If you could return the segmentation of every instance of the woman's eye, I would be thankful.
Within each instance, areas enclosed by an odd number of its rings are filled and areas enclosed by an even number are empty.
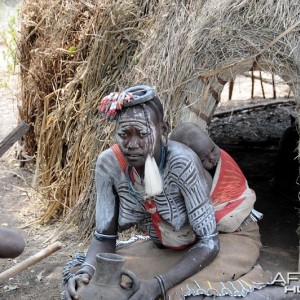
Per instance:
[[[145,132],[141,132],[140,135],[141,137],[145,137],[149,134]]]
[[[121,132],[117,134],[121,137],[126,137],[128,135],[126,133],[122,132]]]

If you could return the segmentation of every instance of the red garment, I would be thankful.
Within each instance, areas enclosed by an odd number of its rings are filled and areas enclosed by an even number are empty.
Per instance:
[[[161,242],[165,247],[176,250],[181,250],[186,248],[190,245],[194,243],[196,239],[196,237],[192,230],[190,226],[186,226],[180,230],[176,231],[171,227],[171,225],[164,221],[158,212],[156,206],[154,199],[148,199],[144,201],[144,205],[146,210],[151,216],[153,226],[158,237]]]
[[[224,232],[233,232],[238,229],[241,224],[251,212],[256,199],[255,192],[249,188],[247,181],[243,173],[237,164],[230,155],[220,148],[220,154],[221,154],[213,180],[211,192],[211,197],[215,211],[218,230]]]

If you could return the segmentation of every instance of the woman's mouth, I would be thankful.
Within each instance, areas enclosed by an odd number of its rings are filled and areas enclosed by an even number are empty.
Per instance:
[[[135,160],[139,159],[144,155],[140,154],[131,154],[127,153],[126,155],[125,153],[125,157],[129,160]]]

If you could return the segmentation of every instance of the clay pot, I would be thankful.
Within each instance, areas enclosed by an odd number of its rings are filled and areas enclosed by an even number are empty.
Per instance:
[[[81,285],[78,289],[79,299],[82,300],[127,300],[135,293],[139,286],[139,282],[135,275],[130,271],[124,268],[125,258],[119,255],[111,253],[97,253],[96,258],[97,262],[96,271],[92,279],[89,284],[85,285],[86,284]],[[122,288],[120,285],[122,275],[129,277],[132,283],[130,288]]]

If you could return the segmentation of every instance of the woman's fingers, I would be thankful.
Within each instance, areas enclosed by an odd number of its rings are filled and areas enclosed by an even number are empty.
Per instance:
[[[69,299],[79,299],[78,289],[80,286],[88,284],[90,281],[89,275],[87,274],[82,274],[71,278],[70,278],[67,284],[67,288],[71,298]]]
[[[84,284],[88,284],[90,280],[88,276],[89,275],[84,275],[86,274],[82,275],[81,280]]]
[[[68,289],[68,284],[66,284],[64,288],[63,300],[72,300],[71,296]]]
[[[69,298],[66,298],[66,300],[78,299],[78,297],[76,289],[78,286],[77,282],[78,278],[76,280],[76,277],[74,277],[69,279],[67,284],[66,285],[67,288],[65,289],[67,290],[66,295],[67,293]]]
[[[125,289],[131,288],[132,286],[132,282],[128,282],[122,281],[120,284],[121,287]]]

